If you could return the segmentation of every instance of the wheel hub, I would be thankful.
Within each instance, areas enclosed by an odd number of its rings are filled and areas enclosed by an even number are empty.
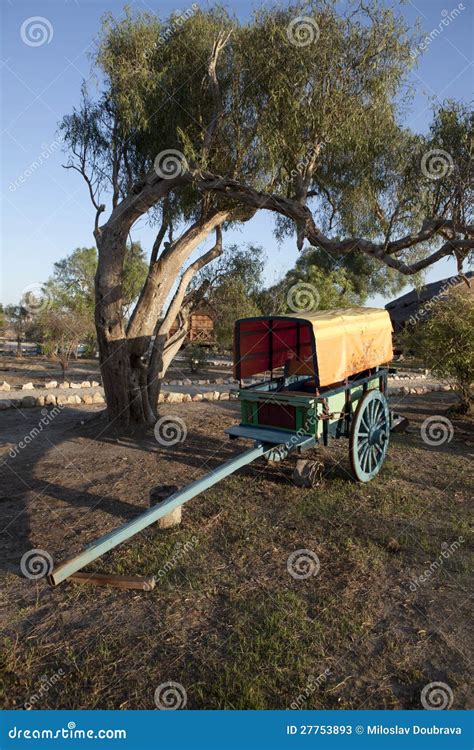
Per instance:
[[[368,438],[368,442],[371,446],[375,445],[379,445],[384,444],[387,438],[387,435],[384,429],[382,428],[371,427],[369,431]]]

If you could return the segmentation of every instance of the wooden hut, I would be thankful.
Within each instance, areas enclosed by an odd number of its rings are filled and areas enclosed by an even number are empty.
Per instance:
[[[215,335],[214,330],[215,312],[211,305],[206,302],[202,302],[190,316],[188,332],[184,342],[186,344],[191,343],[196,345],[211,346],[215,344]],[[170,336],[178,329],[175,325],[170,332]]]

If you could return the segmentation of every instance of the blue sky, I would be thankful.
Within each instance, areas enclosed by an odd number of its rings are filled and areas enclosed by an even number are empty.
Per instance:
[[[94,245],[92,229],[94,215],[82,178],[77,174],[62,168],[65,158],[57,142],[57,125],[63,114],[69,113],[78,101],[81,82],[91,74],[90,56],[103,12],[110,11],[120,15],[124,3],[113,0],[2,0],[1,68],[2,82],[2,250],[0,256],[0,299],[3,303],[18,302],[24,289],[42,282],[50,275],[54,263],[77,247]],[[406,115],[406,125],[422,133],[429,126],[431,102],[449,97],[468,101],[472,96],[473,0],[466,0],[459,4],[450,0],[417,0],[416,5],[409,1],[401,8],[410,25],[420,18],[423,30],[428,34],[457,7],[461,11],[428,46],[410,80],[415,90],[414,102]],[[268,282],[275,280],[295,262],[297,255],[294,241],[290,239],[279,245],[273,237],[271,217],[263,211],[243,228],[227,236],[226,242],[262,244],[268,257],[266,276]],[[137,8],[151,10],[165,16],[172,10],[185,10],[192,2],[156,2],[149,0],[128,3]],[[429,271],[428,280],[437,280],[456,272],[453,260],[444,260]],[[225,4],[241,17],[247,17],[258,4],[240,0]],[[143,221],[132,236],[148,249],[152,241],[152,234]],[[41,16],[43,37],[28,36],[29,18]],[[381,304],[383,298],[375,298],[372,303]],[[48,40],[35,46],[39,38]]]

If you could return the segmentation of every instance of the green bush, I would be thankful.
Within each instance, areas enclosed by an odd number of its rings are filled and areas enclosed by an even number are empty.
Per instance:
[[[407,327],[404,337],[414,354],[421,357],[435,375],[451,380],[461,399],[461,411],[470,412],[473,399],[472,386],[474,378],[474,298],[468,290],[456,290],[449,294],[445,299],[441,299],[432,306],[429,318]]]
[[[197,373],[206,367],[208,360],[207,352],[205,348],[197,345],[191,345],[186,348],[184,354],[186,362],[192,374]]]

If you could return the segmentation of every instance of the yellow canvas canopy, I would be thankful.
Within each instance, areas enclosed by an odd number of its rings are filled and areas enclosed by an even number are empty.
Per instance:
[[[359,372],[387,363],[393,356],[391,334],[392,328],[388,312],[383,309],[359,307],[307,313],[243,319],[236,322],[234,349],[234,373],[237,378],[247,377],[286,365],[288,374],[311,374],[319,386],[331,385]]]

